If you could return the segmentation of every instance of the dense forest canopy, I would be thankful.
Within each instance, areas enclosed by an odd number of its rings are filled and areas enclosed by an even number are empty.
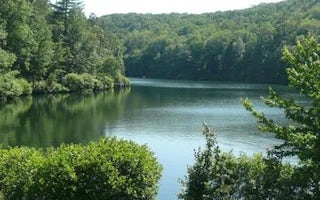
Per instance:
[[[119,84],[127,84],[123,76],[124,69],[122,51],[121,45],[118,41],[115,36],[98,26],[95,18],[91,18],[87,19],[83,12],[82,3],[80,0],[58,0],[55,4],[51,4],[49,0],[0,0],[1,5],[0,12],[0,98],[5,100],[34,92],[47,93],[92,90],[101,90],[114,87],[114,83]]]
[[[287,83],[284,64],[281,60],[281,51],[284,45],[293,45],[299,36],[308,34],[319,35],[320,31],[320,1],[314,0],[289,0],[279,3],[265,4],[242,10],[201,14],[143,14],[116,14],[103,16],[99,19],[99,23],[103,29],[111,32],[120,38],[125,50],[124,57],[127,76],[181,79],[212,80],[234,81],[268,83]]]

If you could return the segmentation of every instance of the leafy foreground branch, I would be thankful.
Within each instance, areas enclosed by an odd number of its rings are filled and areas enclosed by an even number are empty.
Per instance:
[[[113,138],[102,139],[98,142],[91,142],[87,146],[77,145],[62,145],[57,148],[51,148],[44,150],[26,147],[5,149],[0,149],[0,198],[7,199],[44,199],[48,200],[53,199],[116,199],[147,199],[145,200],[155,199],[158,189],[158,182],[160,178],[162,168],[153,155],[146,146],[140,146],[132,142]]]
[[[207,125],[204,125],[204,134],[206,138],[206,147],[195,152],[195,164],[188,168],[188,175],[182,182],[183,188],[178,198],[190,200],[209,199],[320,199],[320,83],[320,46],[312,36],[300,39],[295,47],[291,49],[285,48],[283,52],[284,59],[290,65],[287,71],[290,86],[294,87],[311,102],[307,106],[300,104],[293,99],[282,97],[270,88],[269,97],[263,98],[263,102],[270,107],[276,107],[283,110],[286,117],[291,123],[287,125],[279,124],[254,109],[252,103],[247,99],[243,100],[243,104],[248,111],[257,119],[258,126],[261,131],[275,134],[276,138],[282,139],[283,143],[275,146],[268,151],[268,156],[264,158],[261,154],[250,157],[243,155],[236,157],[231,152],[227,153],[221,152],[216,142],[215,136],[210,130]],[[293,165],[283,162],[283,158],[296,156],[299,164]]]

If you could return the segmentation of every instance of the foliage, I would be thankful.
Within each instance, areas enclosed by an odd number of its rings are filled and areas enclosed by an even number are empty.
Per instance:
[[[111,138],[102,139],[98,142],[92,142],[85,146],[79,145],[62,145],[56,148],[51,148],[44,150],[26,147],[3,149],[0,150],[1,157],[0,164],[0,190],[6,199],[155,199],[158,189],[157,184],[160,178],[161,167],[157,162],[153,155],[146,146],[139,146],[133,142]]]
[[[116,87],[117,87],[119,88],[128,86],[130,83],[129,79],[122,75],[118,75],[115,79]]]
[[[85,84],[83,78],[79,75],[75,73],[71,73],[67,74],[64,78],[64,82],[63,80],[64,85],[65,85],[72,91],[81,91],[84,84]]]
[[[302,104],[291,98],[282,97],[270,88],[268,97],[262,99],[267,106],[279,108],[283,110],[287,119],[289,120],[288,124],[280,124],[266,117],[265,114],[255,111],[251,102],[247,98],[243,102],[244,107],[250,111],[257,120],[259,129],[264,132],[274,133],[275,137],[282,140],[282,144],[275,146],[268,151],[268,156],[264,158],[260,156],[250,157],[241,156],[236,157],[229,153],[222,153],[216,143],[214,136],[206,125],[204,133],[207,142],[204,150],[198,150],[195,154],[195,164],[188,168],[188,175],[183,183],[183,189],[179,197],[185,199],[320,199],[320,161],[319,157],[320,141],[319,133],[320,115],[319,111],[320,105],[320,84],[319,80],[320,68],[320,46],[313,37],[309,36],[300,38],[295,48],[290,49],[286,47],[283,51],[284,60],[290,65],[287,70],[290,87],[295,87],[309,101],[308,104]],[[295,156],[298,160],[298,163],[294,165],[284,163],[283,158]]]
[[[108,76],[107,75],[101,76],[97,76],[99,77],[86,73],[78,74],[74,73],[70,73],[66,75],[65,75],[63,79],[63,85],[69,89],[69,91],[97,91],[102,90],[109,89],[114,87],[114,80]],[[127,78],[116,77],[115,76],[117,85],[124,87],[128,85]]]
[[[33,82],[33,93],[58,93],[69,92],[70,90],[66,87],[60,83],[56,82],[57,81],[52,81],[38,80]]]
[[[106,89],[114,88],[114,81],[110,76],[106,75],[102,76],[99,76],[98,78],[101,84],[99,87],[100,88],[103,90]]]
[[[11,68],[12,64],[15,62],[16,58],[14,54],[7,52],[4,50],[0,48],[0,72],[4,72]]]
[[[16,78],[16,77],[18,73],[17,71],[13,71],[3,74],[0,75],[0,99],[4,100],[5,101],[8,99],[10,99],[24,95],[28,95],[31,94],[32,90],[31,85],[24,79],[20,78]]]

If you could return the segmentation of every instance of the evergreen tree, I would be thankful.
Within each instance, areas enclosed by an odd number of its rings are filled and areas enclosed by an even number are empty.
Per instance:
[[[82,10],[82,1],[80,0],[57,0],[55,4],[52,4],[52,5],[54,9],[54,19],[58,20],[56,21],[61,21],[63,24],[64,32],[64,36],[67,32],[69,23],[68,24],[70,14],[73,9],[78,9]]]
[[[34,38],[34,45],[32,50],[32,54],[30,58],[30,70],[24,76],[33,82],[36,81],[48,78],[50,71],[52,71],[52,61],[54,53],[54,44],[52,40],[52,34],[50,26],[47,20],[51,10],[47,0],[32,0],[33,13],[30,19],[30,29],[32,30]]]

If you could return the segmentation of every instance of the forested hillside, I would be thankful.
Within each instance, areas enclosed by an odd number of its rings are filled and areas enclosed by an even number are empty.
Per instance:
[[[121,46],[115,36],[99,27],[96,23],[96,18],[91,18],[87,19],[83,12],[83,7],[80,0],[58,0],[55,4],[51,4],[49,0],[0,0],[0,99],[4,100],[27,94],[38,92],[47,93],[91,90],[101,90],[114,87],[114,84],[125,84],[126,80],[123,76],[124,67]]]
[[[124,59],[127,75],[130,76],[181,79],[237,81],[264,83],[286,83],[285,65],[281,60],[281,50],[286,45],[290,46],[294,44],[297,37],[310,33],[316,36],[320,34],[320,0],[288,0],[283,2],[271,4],[264,4],[244,10],[210,13],[197,15],[187,14],[160,14],[156,15],[148,14],[117,14],[104,16],[99,19],[99,23],[102,28],[111,32],[119,37],[125,49],[125,55]]]

